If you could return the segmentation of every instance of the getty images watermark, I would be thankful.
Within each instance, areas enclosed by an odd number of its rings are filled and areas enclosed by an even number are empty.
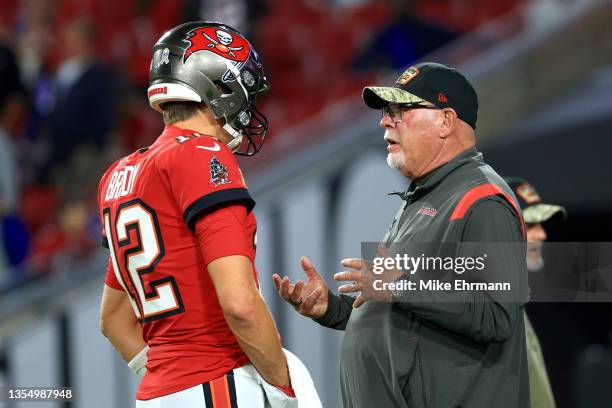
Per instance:
[[[547,242],[535,249],[522,242],[448,243],[393,243],[363,242],[362,249],[363,266],[362,271],[362,291],[375,299],[389,300],[390,296],[381,296],[383,292],[393,292],[393,298],[396,302],[401,291],[406,293],[405,298],[412,302],[464,302],[468,300],[502,302],[612,302],[612,242],[564,243]],[[527,257],[538,258],[538,262],[531,262],[531,265],[539,265],[538,269],[528,268]]]
[[[405,253],[392,256],[379,256],[372,259],[372,272],[376,275],[382,275],[389,270],[401,271],[406,275],[414,275],[418,272],[437,271],[451,272],[458,275],[476,271],[481,272],[485,270],[488,254],[474,257],[470,256],[445,257],[439,256],[427,256],[423,254],[412,256]],[[503,291],[510,291],[512,286],[510,282],[471,282],[465,279],[455,279],[451,281],[445,281],[438,279],[420,279],[416,280],[400,279],[391,282],[387,282],[382,278],[373,280],[372,285],[375,290],[383,291],[387,290],[394,291],[400,290],[443,291],[453,290],[458,291],[486,290]]]
[[[526,247],[524,243],[511,243],[507,245],[499,243],[409,243],[398,244],[362,243],[362,256],[365,261],[362,270],[362,292],[371,299],[392,300],[404,299],[401,292],[405,292],[408,296],[405,301],[442,302],[464,302],[470,296],[487,301],[505,301],[528,302],[528,289],[525,257],[520,255],[525,253]],[[487,293],[486,297],[480,296],[483,292]]]

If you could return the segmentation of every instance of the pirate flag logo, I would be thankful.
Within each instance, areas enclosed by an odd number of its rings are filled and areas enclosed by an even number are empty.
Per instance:
[[[251,51],[251,45],[247,40],[236,33],[232,34],[224,30],[206,26],[197,28],[189,32],[185,41],[190,43],[184,53],[183,62],[186,62],[189,57],[199,51],[209,51],[235,62],[236,63],[242,63],[246,62]]]
[[[211,178],[210,182],[216,186],[224,184],[230,183],[228,172],[226,167],[220,162],[216,156],[213,156],[210,161],[209,166]]]
[[[235,66],[239,71],[249,58],[252,49],[250,43],[244,38],[237,33],[231,33],[223,29],[207,26],[203,26],[195,29],[189,32],[185,40],[189,45],[186,49],[183,56],[183,62],[186,63],[190,56],[201,51],[208,51],[227,59],[229,63]],[[228,69],[224,74],[222,78],[222,82],[230,82],[235,80],[234,74]]]

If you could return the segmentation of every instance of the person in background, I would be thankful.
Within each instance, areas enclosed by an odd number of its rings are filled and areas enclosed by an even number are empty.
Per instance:
[[[18,203],[20,190],[17,163],[17,151],[14,141],[18,133],[25,107],[24,93],[21,82],[15,55],[10,48],[0,45],[0,289],[10,287],[21,282],[23,278],[19,266],[27,254],[29,243],[29,237],[24,225],[18,214]]]
[[[389,0],[391,20],[376,32],[369,41],[364,42],[364,46],[355,58],[353,66],[356,70],[381,70],[396,71],[409,65],[435,50],[449,43],[459,35],[440,25],[423,20],[415,12],[415,1]]]
[[[516,177],[505,177],[504,179],[512,189],[520,205],[526,226],[527,242],[527,267],[531,275],[542,271],[545,263],[542,254],[543,243],[547,240],[547,234],[544,225],[547,221],[565,219],[567,215],[566,210],[562,206],[544,203],[536,190],[527,180]],[[546,367],[539,339],[526,313],[525,316],[525,324],[531,403],[531,408],[555,408],[555,402]]]
[[[115,123],[116,81],[113,72],[100,61],[96,52],[96,30],[94,22],[91,17],[81,16],[73,20],[64,28],[62,42],[63,58],[55,74],[54,106],[49,117],[48,126],[50,154],[43,172],[44,177],[50,177],[64,189],[75,194],[79,194],[79,189],[89,181],[81,179],[84,174],[93,174],[98,170],[95,159],[106,146]]]

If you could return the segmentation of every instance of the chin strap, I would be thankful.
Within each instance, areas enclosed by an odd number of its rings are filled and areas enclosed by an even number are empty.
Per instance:
[[[228,143],[227,144],[228,148],[233,152],[236,152],[240,147],[242,143],[243,137],[242,133],[241,132],[236,130],[232,127],[226,123],[226,124],[223,125],[223,129],[228,133],[229,133],[232,138],[232,140]]]

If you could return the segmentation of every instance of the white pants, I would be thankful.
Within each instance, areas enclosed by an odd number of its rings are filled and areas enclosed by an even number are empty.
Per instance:
[[[263,384],[263,380],[251,364],[250,364],[233,370],[229,374],[206,383],[202,384],[171,394],[148,400],[136,400],[136,408],[267,408],[271,406],[291,408],[297,407],[297,400],[288,396],[281,391],[267,384]]]

